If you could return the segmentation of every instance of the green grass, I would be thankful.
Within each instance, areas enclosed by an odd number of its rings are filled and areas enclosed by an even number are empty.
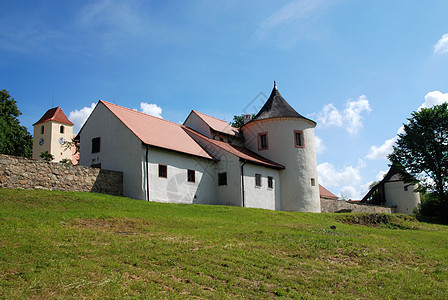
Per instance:
[[[448,227],[417,222],[405,216],[293,213],[222,206],[184,205],[153,203],[98,194],[0,189],[0,298],[14,299],[33,298],[220,298],[260,298],[379,299],[446,299],[448,294]]]

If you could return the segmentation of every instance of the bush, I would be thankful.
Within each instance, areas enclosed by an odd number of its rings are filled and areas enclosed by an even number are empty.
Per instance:
[[[422,195],[421,200],[421,204],[419,204],[414,213],[416,218],[420,221],[435,223],[441,223],[443,215],[442,214],[443,208],[442,210],[442,205],[435,193],[426,193]]]

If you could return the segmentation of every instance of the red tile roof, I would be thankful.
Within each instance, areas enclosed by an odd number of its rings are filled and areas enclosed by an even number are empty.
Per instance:
[[[70,125],[74,125],[66,116],[60,107],[56,107],[56,108],[49,109],[41,118],[38,122],[37,122],[32,126],[48,121],[55,121],[66,124]]]
[[[332,199],[336,199],[339,197],[335,195],[325,188],[319,184],[319,189],[320,197],[325,198]]]
[[[223,150],[228,152],[240,158],[241,159],[246,160],[253,163],[270,167],[278,169],[282,169],[286,168],[283,165],[276,163],[261,156],[247,149],[224,142],[212,139],[205,136],[187,127],[184,127],[184,130],[190,134],[190,135],[207,149],[212,149],[209,147],[207,147],[207,144],[211,144],[220,148]]]
[[[213,117],[199,112],[194,110],[192,112],[196,113],[210,128],[217,132],[221,132],[233,136],[238,134],[239,130],[238,129],[231,126],[226,122],[222,120]]]
[[[175,123],[130,109],[100,100],[99,102],[105,106],[119,119],[145,144],[166,149],[180,152],[209,159],[213,159],[215,158],[208,153],[189,135],[185,132],[183,125]]]

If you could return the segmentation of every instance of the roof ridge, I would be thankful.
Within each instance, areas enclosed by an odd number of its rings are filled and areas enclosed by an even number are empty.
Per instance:
[[[132,109],[119,105],[102,100],[99,100],[99,102],[100,102],[111,105],[130,111],[135,112],[141,114],[145,116],[148,116],[152,118],[157,118],[155,119],[163,121],[179,126],[183,125],[167,120],[166,119],[157,117],[144,113],[137,110]]]
[[[227,122],[228,121],[223,120],[207,114],[200,112],[196,110],[191,110],[199,114],[201,114],[212,118],[225,123],[230,126]]]

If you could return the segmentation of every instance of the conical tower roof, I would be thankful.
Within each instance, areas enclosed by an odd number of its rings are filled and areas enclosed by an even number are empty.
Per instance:
[[[289,104],[281,95],[277,88],[277,87],[274,81],[274,86],[269,98],[264,105],[256,115],[250,122],[254,121],[266,119],[284,117],[289,117],[305,119],[310,121],[316,124],[315,122],[305,117],[300,114],[293,108]]]

